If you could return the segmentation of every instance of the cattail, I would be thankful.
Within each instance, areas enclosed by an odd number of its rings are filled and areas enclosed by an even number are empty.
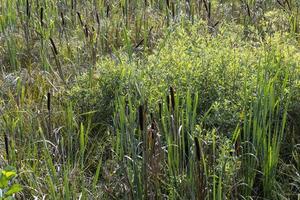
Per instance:
[[[217,21],[213,26],[214,29],[220,22],[221,21]]]
[[[149,35],[150,35],[154,27],[152,25],[151,28],[149,30]]]
[[[170,91],[171,101],[172,110],[174,111],[175,107],[175,93],[173,87],[170,87]]]
[[[9,141],[8,137],[6,133],[4,133],[4,136],[5,148],[7,159],[8,161],[9,159]]]
[[[78,11],[77,13],[81,26],[84,26],[81,16],[81,15]]]
[[[172,16],[174,20],[175,18],[175,4],[176,3],[172,2]]]
[[[51,95],[49,91],[47,94],[47,108],[50,113],[51,110]]]
[[[275,1],[282,7],[285,8],[285,7],[280,0]]]
[[[199,162],[201,158],[200,147],[199,142],[197,137],[194,137],[195,147],[196,153],[196,157]]]
[[[52,46],[53,51],[55,55],[58,55],[58,51],[54,42],[52,38],[49,38]]]
[[[43,8],[42,6],[40,9],[40,23],[43,28],[43,11],[44,13]]]
[[[250,8],[248,4],[249,3],[246,3],[247,13],[249,17],[251,17],[251,13]]]
[[[166,4],[168,9],[170,8],[170,1],[168,0],[166,0]]]
[[[26,13],[28,18],[30,18],[30,9],[29,0],[26,0]]]
[[[85,23],[84,34],[85,32],[85,37],[88,38],[88,32],[89,34],[88,27]]]
[[[52,38],[50,37],[49,39],[51,43],[52,47],[52,52],[53,50],[54,57],[58,70],[60,78],[62,79],[65,84],[66,84],[62,69],[61,65],[57,56],[58,55],[58,51],[54,42]]]
[[[211,19],[211,2],[209,0],[208,7],[208,19]]]
[[[143,131],[144,129],[144,107],[145,106],[141,105],[139,107],[139,120],[140,130]]]
[[[144,41],[144,39],[142,39],[135,47],[136,50]]]
[[[96,13],[96,20],[98,24],[99,26],[100,24],[100,19],[98,13]]]
[[[110,9],[109,5],[107,5],[106,14],[107,19],[109,16]]]
[[[162,118],[162,103],[160,101],[158,105],[159,107],[159,117]]]
[[[61,12],[61,13],[62,26],[65,26],[65,21],[63,12]]]

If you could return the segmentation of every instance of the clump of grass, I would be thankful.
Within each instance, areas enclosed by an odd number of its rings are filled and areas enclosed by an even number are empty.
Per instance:
[[[197,94],[192,101],[190,92],[184,99],[179,99],[171,86],[170,91],[170,103],[163,102],[161,117],[156,120],[154,116],[159,116],[159,113],[151,113],[143,106],[139,106],[134,109],[132,102],[136,102],[135,97],[129,97],[129,115],[126,114],[126,104],[125,97],[121,97],[116,103],[116,111],[114,125],[117,136],[115,147],[115,151],[122,166],[122,176],[126,177],[124,184],[128,186],[128,194],[133,194],[134,198],[158,198],[162,196],[167,195],[172,198],[193,198],[204,199],[211,196],[216,198],[225,195],[222,191],[222,180],[227,178],[223,177],[225,162],[222,161],[217,164],[217,152],[215,130],[204,135],[197,135],[202,132],[200,126],[196,129],[196,109],[198,100]],[[217,166],[222,166],[220,172],[214,168]],[[213,179],[214,184],[210,184],[210,179]],[[200,137],[203,142],[199,142],[198,137]],[[211,142],[212,146],[208,145],[207,142]],[[145,127],[149,128],[145,132]]]
[[[274,87],[278,77],[276,76],[268,81],[264,80],[261,75],[257,75],[260,77],[257,92],[258,96],[251,107],[249,116],[245,116],[242,138],[244,144],[243,151],[243,164],[241,173],[245,178],[245,182],[246,184],[244,193],[245,197],[249,197],[253,195],[263,195],[261,194],[255,194],[255,187],[254,182],[262,182],[263,191],[262,191],[264,198],[274,198],[274,187],[276,184],[276,172],[280,154],[280,147],[282,143],[285,131],[286,124],[287,110],[289,103],[289,99],[284,99],[284,94],[276,93]],[[287,78],[284,79],[281,91],[286,91]],[[257,177],[262,177],[262,180],[257,180]]]

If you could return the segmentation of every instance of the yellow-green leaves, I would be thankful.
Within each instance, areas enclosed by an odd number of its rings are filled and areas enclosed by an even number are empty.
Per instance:
[[[7,169],[1,170],[0,171],[0,200],[4,200],[13,199],[13,195],[21,191],[22,190],[22,186],[20,184],[14,183],[13,182],[14,177],[18,176],[14,168],[10,167],[5,168]]]

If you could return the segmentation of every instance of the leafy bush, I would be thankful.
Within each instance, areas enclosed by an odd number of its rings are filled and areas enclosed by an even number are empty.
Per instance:
[[[174,87],[178,96],[188,90],[199,93],[200,99],[200,106],[198,112],[203,114],[212,107],[207,123],[211,127],[217,127],[228,134],[233,131],[239,119],[240,113],[245,105],[249,105],[249,98],[255,98],[255,89],[257,85],[257,77],[263,72],[265,80],[276,75],[278,79],[276,85],[280,86],[287,72],[289,75],[288,92],[296,93],[296,85],[299,75],[299,69],[295,66],[299,65],[299,60],[295,41],[287,34],[282,36],[276,34],[260,42],[259,36],[255,34],[256,40],[245,40],[242,29],[239,25],[223,24],[216,36],[209,34],[203,24],[194,25],[184,24],[184,27],[178,26],[174,32],[167,34],[160,42],[157,49],[143,62],[137,59],[129,63],[127,57],[123,55],[119,64],[106,60],[99,63],[92,76],[87,74],[79,78],[78,83],[71,91],[71,97],[76,103],[77,109],[82,113],[96,110],[95,122],[111,124],[112,104],[114,97],[118,95],[135,94],[141,99],[147,100],[150,109],[155,109],[158,103],[167,92],[170,86]],[[296,103],[294,98],[292,105]]]
[[[129,67],[129,65],[123,64],[118,65],[108,60],[105,60],[98,65],[102,66],[96,69],[92,72],[93,74],[88,73],[78,78],[74,87],[68,92],[68,96],[69,96],[74,105],[75,110],[79,113],[83,114],[89,112],[95,112],[93,119],[93,122],[100,131],[104,131],[107,126],[111,125],[113,112],[113,101],[118,94],[125,94],[127,89],[129,88],[129,84],[132,83],[133,84],[131,72],[135,69]],[[83,115],[82,119],[86,118]],[[133,87],[130,85],[130,89]]]

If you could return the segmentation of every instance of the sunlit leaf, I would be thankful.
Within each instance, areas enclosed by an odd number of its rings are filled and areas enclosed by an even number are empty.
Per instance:
[[[13,184],[8,190],[5,194],[6,196],[10,196],[21,191],[22,191],[22,186],[19,184]]]

